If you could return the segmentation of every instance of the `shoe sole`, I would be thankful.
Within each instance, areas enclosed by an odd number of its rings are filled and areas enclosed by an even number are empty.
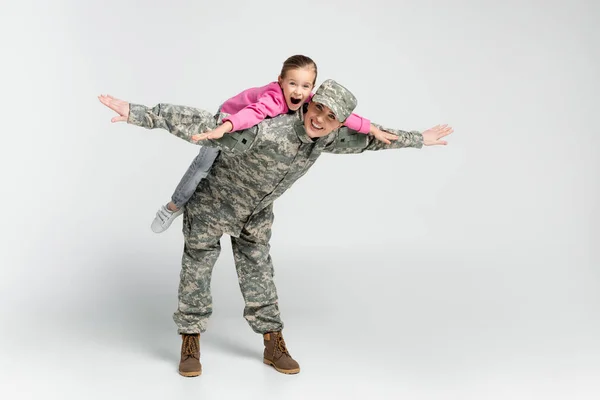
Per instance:
[[[202,374],[202,371],[198,371],[186,372],[179,371],[179,374],[185,377],[194,377],[198,376]]]
[[[286,374],[296,374],[300,372],[300,368],[293,369],[289,369],[289,370],[279,368],[271,361],[267,359],[263,359],[263,363],[267,365],[269,365],[276,369],[278,372]]]

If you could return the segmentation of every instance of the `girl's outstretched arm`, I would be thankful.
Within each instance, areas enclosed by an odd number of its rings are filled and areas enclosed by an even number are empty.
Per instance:
[[[391,133],[383,131],[376,126],[371,123],[369,119],[360,116],[353,113],[344,121],[343,125],[355,131],[365,134],[370,134],[374,136],[377,140],[382,142],[386,144],[391,144],[391,141],[397,140],[397,136]]]

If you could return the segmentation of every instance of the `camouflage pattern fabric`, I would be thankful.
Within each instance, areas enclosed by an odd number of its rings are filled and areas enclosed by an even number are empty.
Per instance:
[[[185,208],[183,230],[185,243],[179,289],[179,305],[174,317],[179,333],[200,333],[205,331],[207,321],[212,312],[212,300],[210,289],[212,269],[220,253],[220,238],[225,233],[231,237],[239,283],[245,302],[244,316],[253,330],[258,333],[281,330],[283,326],[277,303],[277,294],[273,278],[273,267],[269,251],[269,242],[273,218],[272,203],[309,170],[322,152],[341,154],[352,154],[366,151],[410,147],[420,148],[423,144],[421,133],[382,128],[398,135],[399,139],[388,145],[378,141],[373,136],[356,132],[344,127],[326,136],[313,140],[305,132],[301,111],[295,114],[282,115],[262,122],[246,130],[227,134],[220,140],[202,141],[198,144],[220,147],[221,151],[207,177],[200,184]],[[191,142],[192,135],[214,129],[226,114],[213,115],[207,111],[190,107],[162,104],[149,108],[141,105],[131,104],[128,122],[148,129],[157,128],[165,129],[178,137]]]

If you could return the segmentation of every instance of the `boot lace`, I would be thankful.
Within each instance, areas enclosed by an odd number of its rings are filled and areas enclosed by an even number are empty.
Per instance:
[[[182,352],[184,356],[188,357],[198,358],[199,348],[197,340],[196,341],[197,336],[193,335],[184,335],[182,348]]]
[[[276,342],[275,346],[279,349],[280,352],[289,356],[291,356],[290,355],[286,347],[285,341],[281,335],[277,335],[276,338]]]

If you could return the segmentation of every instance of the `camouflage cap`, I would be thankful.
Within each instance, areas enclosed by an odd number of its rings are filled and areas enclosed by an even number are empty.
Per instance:
[[[335,81],[330,79],[328,79],[321,84],[312,98],[312,101],[320,103],[330,108],[336,117],[340,122],[344,122],[348,116],[352,113],[357,104],[357,99],[349,90]]]

